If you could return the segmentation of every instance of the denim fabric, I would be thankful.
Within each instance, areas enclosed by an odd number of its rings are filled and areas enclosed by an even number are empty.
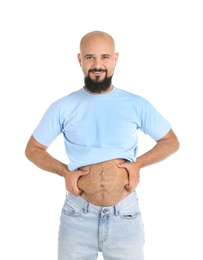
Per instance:
[[[137,193],[134,191],[121,201],[113,206],[105,207],[97,206],[89,203],[79,196],[75,196],[71,194],[67,194],[61,214],[58,241],[58,260],[97,260],[98,252],[101,251],[105,260],[143,260],[144,258],[143,252],[144,240],[144,229],[141,215],[138,203]]]

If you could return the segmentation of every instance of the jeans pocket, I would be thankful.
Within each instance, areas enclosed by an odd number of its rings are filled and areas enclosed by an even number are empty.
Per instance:
[[[70,201],[67,199],[64,204],[64,205],[62,209],[62,213],[69,216],[81,216],[83,212],[83,208],[79,205],[72,201]]]
[[[128,219],[132,219],[138,217],[140,214],[141,216],[140,210],[138,205],[138,201],[137,200],[132,203],[126,206],[119,211],[119,214],[121,218]]]

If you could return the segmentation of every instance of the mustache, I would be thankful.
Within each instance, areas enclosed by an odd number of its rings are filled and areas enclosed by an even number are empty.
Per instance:
[[[93,68],[95,69],[90,69],[89,72],[106,72],[108,71],[103,69],[99,68],[101,69]]]

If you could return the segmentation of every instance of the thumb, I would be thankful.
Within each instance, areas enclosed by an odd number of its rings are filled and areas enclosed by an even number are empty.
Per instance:
[[[89,172],[90,171],[82,171],[82,170],[79,172],[79,176],[87,175]]]
[[[126,184],[125,187],[126,190],[129,191],[131,190],[131,188],[129,184]]]
[[[123,168],[127,168],[127,164],[128,165],[125,161],[124,163],[121,163],[117,164],[118,167]]]

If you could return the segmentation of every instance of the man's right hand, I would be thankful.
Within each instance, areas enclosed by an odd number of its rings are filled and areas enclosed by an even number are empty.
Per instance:
[[[37,141],[33,136],[31,136],[28,142],[25,150],[25,154],[28,159],[40,168],[46,171],[50,172],[55,173],[65,178],[65,183],[67,191],[77,196],[79,196],[82,192],[83,191],[79,189],[77,184],[80,177],[88,174],[89,172],[90,171],[78,170],[72,172],[68,170],[67,165],[61,162],[52,156],[47,152],[47,146],[45,146]]]
[[[82,190],[78,188],[78,181],[80,177],[88,174],[89,172],[90,171],[85,171],[81,170],[69,171],[68,168],[64,175],[65,181],[66,190],[72,194],[78,196],[80,196],[82,192]]]

